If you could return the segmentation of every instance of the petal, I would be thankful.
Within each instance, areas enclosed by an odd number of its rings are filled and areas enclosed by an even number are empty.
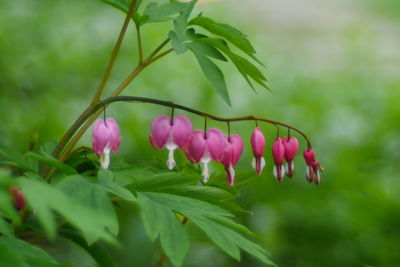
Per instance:
[[[193,131],[190,139],[187,151],[187,153],[190,157],[192,159],[197,163],[200,162],[201,159],[205,153],[207,148],[206,140],[204,138],[204,132],[200,130],[197,130]]]
[[[259,127],[256,127],[251,137],[251,143],[253,151],[253,153],[255,157],[259,157],[263,156],[264,152],[265,142],[265,138]]]
[[[231,162],[233,166],[236,165],[240,158],[242,154],[244,147],[242,139],[239,135],[235,134],[233,134],[230,138],[230,142],[232,146],[232,155]]]
[[[174,150],[169,150],[168,155],[167,166],[170,170],[174,168],[176,165],[174,158]]]
[[[276,166],[277,165],[282,165],[284,160],[284,155],[285,151],[283,143],[281,138],[277,137],[274,142],[272,149],[272,155]]]
[[[159,148],[163,148],[166,144],[167,143],[171,128],[172,128],[170,119],[169,117],[165,115],[161,115],[154,120],[151,127],[152,138],[153,140],[152,142],[158,146]]]
[[[93,150],[94,150],[96,154],[100,154],[107,144],[111,141],[112,137],[112,129],[106,125],[104,120],[97,120],[94,125],[92,130],[93,146],[94,144]]]
[[[189,119],[185,116],[181,115],[178,115],[173,118],[173,124],[171,130],[171,140],[181,149],[183,149],[187,144],[192,133],[192,125]]]
[[[230,186],[234,186],[236,182],[235,177],[235,171],[232,165],[227,166],[229,167],[225,167],[226,172],[227,176],[227,184]]]
[[[292,161],[295,157],[297,153],[299,147],[299,143],[296,137],[292,137],[288,138],[286,136],[284,140],[283,138],[284,151],[285,150],[284,154],[286,161]]]
[[[220,161],[222,156],[224,152],[225,144],[224,136],[222,132],[216,128],[212,128],[207,131],[206,140],[208,150],[213,160],[218,161]]]

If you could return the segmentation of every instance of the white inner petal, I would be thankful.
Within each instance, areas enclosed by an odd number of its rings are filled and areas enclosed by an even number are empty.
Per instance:
[[[110,150],[109,144],[107,144],[104,149],[102,154],[100,154],[100,163],[102,168],[104,169],[108,169],[110,161],[110,154],[111,148]]]
[[[169,149],[167,146],[167,148],[169,151],[168,155],[167,166],[169,169],[173,169],[174,168],[176,164],[174,158],[174,151],[176,147],[173,149]]]
[[[262,158],[259,160],[261,160],[260,165],[260,173],[262,171],[265,166],[266,163],[264,157],[260,157]]]
[[[203,172],[202,170],[203,182],[206,183],[207,183],[210,177],[208,165],[208,162],[206,163],[203,162]]]
[[[253,156],[252,162],[253,163],[251,163],[254,170],[256,171],[256,160]]]
[[[235,171],[232,165],[230,165],[229,168],[229,170],[231,178],[230,185],[233,185],[235,180]]]

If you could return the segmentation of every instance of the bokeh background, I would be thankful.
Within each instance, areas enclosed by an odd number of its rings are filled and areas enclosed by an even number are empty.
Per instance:
[[[242,189],[237,201],[251,212],[240,219],[261,237],[259,241],[270,253],[271,259],[281,266],[400,266],[400,167],[400,2],[396,0],[247,0],[206,1],[197,7],[195,14],[201,11],[218,21],[233,25],[249,36],[262,63],[272,92],[259,88],[255,94],[232,66],[222,64],[232,99],[232,107],[228,107],[216,94],[203,76],[192,55],[170,55],[147,70],[127,88],[125,94],[152,97],[169,100],[225,117],[252,114],[267,117],[297,126],[309,134],[325,169],[321,186],[310,185],[305,180],[305,165],[300,155],[295,162],[296,172],[295,177],[280,184],[273,178],[270,147],[276,132],[273,126],[263,125],[269,147],[267,151],[267,166],[262,176]],[[57,140],[86,106],[99,82],[124,18],[122,13],[96,0],[24,0],[12,1],[0,0],[0,145],[11,146],[22,151],[28,149],[29,135],[38,132],[40,144],[52,139]],[[153,118],[170,110],[148,104],[115,104],[106,111],[119,121],[123,137],[121,155],[131,162],[165,156],[164,152],[155,152],[146,140]],[[121,266],[148,266],[160,256],[159,246],[148,241],[135,207],[131,207],[131,213],[119,215],[123,218],[121,237],[124,247],[114,252]],[[192,229],[191,248],[184,266],[262,266],[244,253],[241,264],[233,261],[205,239],[189,224]],[[130,29],[105,93],[110,93],[128,74],[137,62],[134,27]],[[143,26],[144,50],[148,53],[165,38],[169,28],[168,22]],[[232,131],[242,135],[247,145],[237,169],[249,169],[251,157],[248,140],[255,124],[242,122],[232,125]],[[68,260],[80,266],[91,266],[89,256],[78,252]],[[202,127],[202,118],[191,117],[195,126]],[[79,144],[90,146],[89,132]],[[213,123],[211,125],[226,130],[223,124]]]

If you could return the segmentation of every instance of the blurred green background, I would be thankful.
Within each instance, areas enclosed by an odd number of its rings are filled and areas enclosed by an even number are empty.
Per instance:
[[[353,0],[248,0],[209,1],[198,5],[195,14],[201,11],[218,21],[233,25],[248,35],[265,65],[265,70],[272,93],[260,88],[255,94],[232,66],[222,63],[232,100],[232,108],[228,107],[216,94],[203,76],[192,54],[170,55],[144,72],[126,89],[125,94],[161,98],[225,117],[252,114],[292,124],[309,134],[317,151],[319,160],[326,168],[321,186],[310,185],[305,180],[305,165],[300,155],[295,162],[296,170],[295,177],[280,184],[273,178],[270,149],[276,130],[270,125],[261,126],[267,137],[267,166],[262,176],[242,189],[238,202],[253,213],[240,219],[260,236],[260,242],[270,253],[273,261],[282,266],[400,266],[400,183],[399,178],[400,136],[400,2],[396,0],[365,1]],[[38,131],[40,144],[54,138],[58,140],[85,107],[93,94],[104,70],[124,17],[122,13],[96,0],[24,0],[12,1],[0,0],[0,145],[15,147],[22,151],[27,149],[29,135]],[[155,152],[147,141],[151,120],[158,115],[170,112],[167,108],[146,104],[115,104],[106,111],[119,121],[123,138],[120,154],[130,161],[140,161],[157,157],[164,159],[166,151]],[[122,266],[152,266],[160,254],[159,246],[148,241],[135,207],[130,207],[131,213],[119,214],[123,219],[121,237],[124,247],[114,252]],[[259,262],[244,254],[242,262],[238,264],[213,246],[189,224],[193,234],[191,248],[184,266],[260,266]],[[105,93],[110,93],[128,74],[137,62],[135,31],[131,26]],[[166,37],[170,24],[163,23],[143,26],[144,50],[148,53]],[[251,152],[248,141],[255,124],[242,122],[232,125],[232,131],[242,135],[247,146],[237,169],[250,169]],[[194,126],[202,128],[203,119],[191,116]],[[91,138],[88,132],[79,144],[90,146]],[[226,130],[224,124],[211,123],[211,125]],[[85,267],[84,260],[75,259]]]

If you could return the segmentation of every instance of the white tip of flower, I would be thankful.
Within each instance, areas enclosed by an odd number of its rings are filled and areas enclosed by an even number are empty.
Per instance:
[[[104,147],[103,153],[101,154],[100,155],[100,163],[102,168],[104,169],[108,169],[110,162],[110,152],[111,150],[108,144]]]
[[[289,175],[290,172],[289,167],[289,163],[285,163],[285,170],[288,175]],[[292,173],[293,173],[294,169],[294,165],[293,160],[291,163],[290,161],[290,165]]]
[[[174,150],[169,150],[167,164],[167,166],[170,170],[173,169],[176,165],[174,158]]]
[[[210,177],[208,166],[208,163],[204,163],[203,166],[202,177],[203,175],[203,182],[206,183],[207,183]]]
[[[266,158],[262,157],[261,157],[260,161],[261,159],[260,166],[260,173],[261,173],[266,164],[265,159]]]
[[[256,160],[253,156],[252,163],[251,164],[254,170],[256,170]]]
[[[229,171],[231,179],[229,182],[229,185],[233,186],[235,183],[235,171],[232,165],[229,166]]]
[[[273,173],[274,175],[278,180],[283,178],[285,174],[285,169],[283,165],[280,166],[281,176],[282,177],[278,177],[278,172],[276,164],[273,168]]]

